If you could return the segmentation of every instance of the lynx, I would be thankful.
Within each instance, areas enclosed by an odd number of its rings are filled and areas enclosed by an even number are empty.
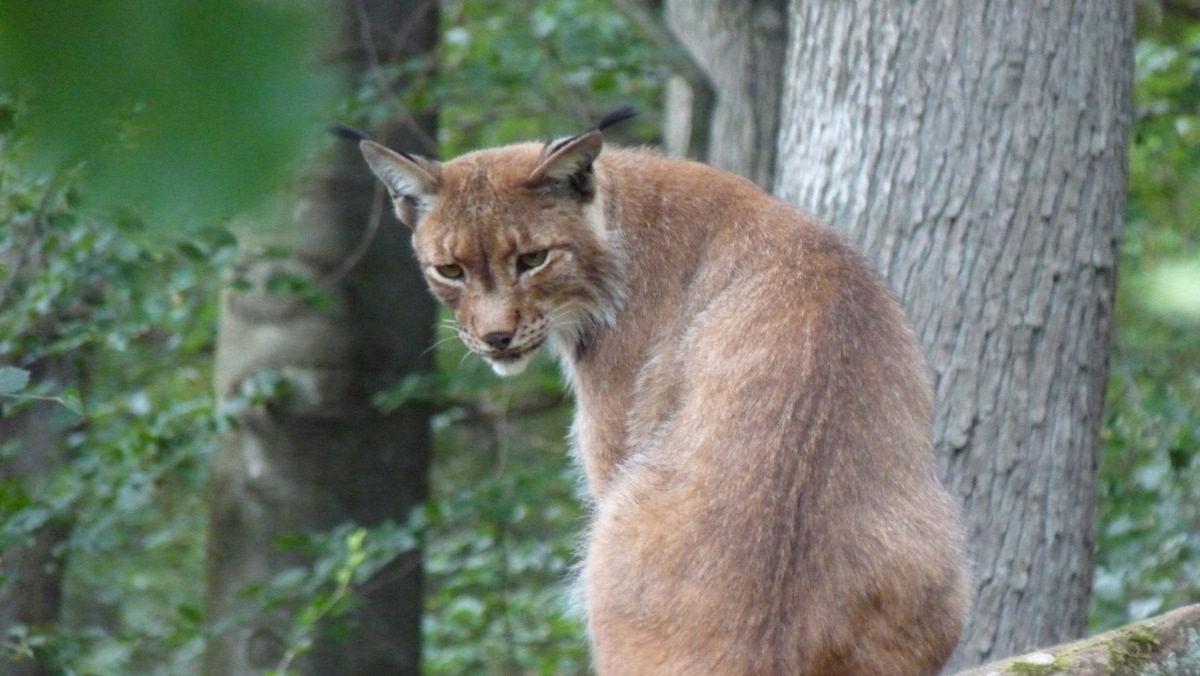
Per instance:
[[[932,381],[912,330],[887,286],[840,237],[742,179],[713,168],[640,149],[603,148],[603,128],[632,114],[621,110],[577,137],[477,151],[441,164],[363,139],[359,144],[368,164],[390,193],[397,217],[412,230],[415,253],[433,294],[453,310],[461,340],[503,376],[519,373],[545,342],[556,351],[578,406],[570,434],[593,502],[581,580],[595,670],[603,676],[668,675],[934,674],[953,652],[968,605],[964,544],[955,504],[937,481],[931,441]]]

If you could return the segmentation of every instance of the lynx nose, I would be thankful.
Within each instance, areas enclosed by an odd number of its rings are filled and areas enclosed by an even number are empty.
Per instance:
[[[495,331],[484,335],[482,339],[487,345],[496,350],[502,350],[507,348],[510,344],[514,334],[506,331]]]

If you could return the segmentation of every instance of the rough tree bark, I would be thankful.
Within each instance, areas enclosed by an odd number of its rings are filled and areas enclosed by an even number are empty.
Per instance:
[[[935,435],[944,481],[963,498],[972,547],[977,598],[952,668],[959,668],[1082,635],[1091,585],[1096,452],[1106,376],[1117,240],[1122,228],[1126,141],[1131,117],[1132,3],[1085,0],[1018,0],[996,3],[880,2],[869,0],[792,1],[776,193],[849,233],[900,293],[930,357],[937,380],[938,409]]]
[[[371,403],[372,395],[427,364],[435,307],[413,265],[406,232],[386,222],[387,212],[354,144],[340,142],[300,180],[275,227],[256,227],[238,241],[243,254],[235,275],[243,284],[231,286],[222,296],[215,379],[216,395],[225,402],[238,395],[257,372],[274,371],[287,383],[287,396],[241,412],[234,430],[225,435],[212,467],[206,613],[214,631],[206,650],[205,671],[212,676],[260,674],[279,665],[292,627],[294,607],[260,612],[241,592],[307,560],[305,552],[279,548],[280,537],[321,532],[349,520],[365,526],[404,521],[412,507],[425,500],[430,446],[427,410],[417,405],[382,414]],[[419,552],[412,552],[381,571],[360,590],[363,602],[352,611],[347,625],[319,634],[312,650],[289,666],[303,675],[419,674],[422,579]],[[437,6],[434,0],[347,0],[341,4],[345,18],[331,55],[344,67],[348,87],[367,78],[389,95],[402,85],[372,66],[394,65],[432,51],[436,40]],[[399,117],[378,135],[384,142],[430,154],[434,120],[431,113]],[[317,302],[303,292],[286,292],[288,277],[302,279],[325,299]],[[283,259],[263,251],[281,247],[289,253]]]
[[[1086,676],[1132,676],[1144,674],[1158,674],[1164,676],[1183,676],[1200,673],[1200,605],[1189,605],[1157,616],[1078,641],[1046,648],[1027,654],[994,662],[959,673],[955,676],[1003,676],[1007,674],[1022,674]]]
[[[710,125],[707,156],[697,158],[748,178],[767,189],[771,187],[774,175],[780,96],[783,86],[783,58],[787,43],[786,0],[665,0],[665,18],[673,32],[704,70],[716,91],[716,101]],[[682,156],[697,156],[688,146],[692,122],[692,90],[683,78],[671,78],[667,92],[665,136],[668,152]]]

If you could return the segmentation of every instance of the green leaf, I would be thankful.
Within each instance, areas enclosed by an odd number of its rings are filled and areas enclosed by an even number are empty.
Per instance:
[[[0,369],[0,395],[10,395],[20,391],[26,387],[29,381],[30,375],[28,371],[19,368],[8,366],[2,366]]]
[[[73,389],[68,389],[60,396],[59,401],[64,407],[81,417],[85,415],[82,401],[77,391]]]

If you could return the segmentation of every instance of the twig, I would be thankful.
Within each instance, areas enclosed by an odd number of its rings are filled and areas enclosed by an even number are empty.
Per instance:
[[[322,282],[327,285],[331,285],[339,281],[346,275],[362,260],[379,231],[383,219],[382,196],[383,190],[380,183],[376,181],[372,201],[372,209],[367,225],[354,250],[343,259],[336,270],[324,278]]]
[[[361,39],[366,48],[367,57],[371,67],[371,72],[380,90],[390,96],[397,106],[397,113],[405,126],[422,147],[418,153],[430,157],[436,157],[438,153],[438,142],[423,129],[389,81],[383,76],[382,65],[378,55],[378,49],[371,35],[372,22],[362,0],[353,0]],[[422,4],[421,12],[427,12],[433,4],[433,0]],[[418,21],[415,16],[410,23],[406,25],[406,30]]]

